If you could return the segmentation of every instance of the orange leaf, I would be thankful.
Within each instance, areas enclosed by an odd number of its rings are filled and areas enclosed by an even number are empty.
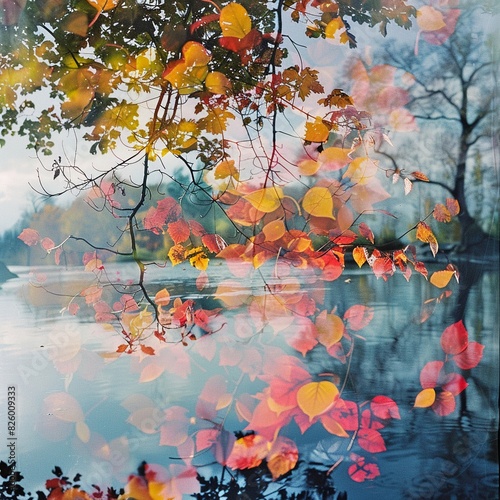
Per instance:
[[[433,212],[433,216],[438,222],[442,222],[447,223],[451,221],[451,216],[450,212],[446,206],[440,203],[438,203],[434,208]]]
[[[352,253],[354,260],[358,266],[358,267],[362,267],[362,266],[367,260],[367,253],[365,249],[365,248],[358,246],[353,249]]]
[[[189,238],[190,234],[190,228],[188,223],[184,219],[180,219],[169,223],[168,226],[167,231],[170,236],[176,245],[185,242]]]
[[[427,5],[425,5],[417,10],[417,23],[421,31],[435,31],[445,27],[446,25],[443,18],[443,14],[439,11],[432,7]]]
[[[443,288],[446,287],[455,273],[454,271],[443,270],[437,271],[432,274],[430,278],[430,283],[439,288]]]
[[[274,481],[291,470],[296,466],[298,459],[298,451],[297,446],[294,441],[286,437],[278,436],[271,448],[267,456],[267,465],[271,473]]]
[[[348,437],[349,435],[338,421],[329,415],[328,414],[321,416],[321,421],[325,429],[332,434],[341,437]]]
[[[332,314],[327,314],[326,309],[317,316],[315,324],[316,324],[318,341],[326,347],[328,348],[341,340],[344,334],[345,327],[343,321],[339,316]]]
[[[168,291],[164,288],[156,293],[154,300],[155,304],[159,306],[165,306],[169,304],[170,300],[170,295]]]
[[[416,235],[417,239],[425,243],[429,243],[432,252],[435,257],[438,250],[438,244],[437,240],[430,227],[424,222],[420,221],[417,226]]]
[[[297,403],[299,407],[309,418],[311,420],[315,417],[323,413],[331,407],[339,397],[339,392],[335,384],[329,381],[321,381],[319,382],[310,382],[300,387],[297,393]]]
[[[364,328],[370,323],[373,318],[374,314],[374,309],[370,307],[358,304],[350,307],[344,314],[343,319],[347,321],[347,327],[351,330],[356,331],[360,330]]]
[[[422,390],[416,397],[414,407],[420,408],[424,408],[432,406],[435,401],[436,397],[436,391],[432,388],[428,388]]]
[[[429,182],[429,180],[427,176],[421,172],[419,171],[415,171],[410,174],[410,175],[414,177],[416,179],[425,182]]]
[[[103,11],[111,10],[117,6],[119,2],[119,0],[87,0],[88,3],[97,10],[102,12]]]
[[[283,220],[276,220],[270,222],[263,227],[262,231],[266,237],[266,241],[275,241],[281,238],[285,234],[286,230],[285,224],[284,224]]]

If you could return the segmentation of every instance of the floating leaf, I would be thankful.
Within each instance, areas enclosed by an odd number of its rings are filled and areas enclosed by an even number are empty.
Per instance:
[[[385,396],[380,395],[373,398],[370,404],[371,409],[373,414],[377,417],[382,419],[386,419],[391,418],[400,419],[400,415],[398,407],[395,401],[390,398]]]
[[[447,391],[456,396],[462,392],[469,385],[466,381],[463,376],[457,373],[449,373],[445,378],[442,386],[443,390]]]
[[[311,420],[315,417],[323,413],[335,403],[339,396],[339,392],[335,384],[329,381],[322,381],[318,382],[310,382],[300,387],[300,388],[297,392],[297,403],[299,407],[309,418]]]
[[[454,397],[452,393],[447,391],[444,391],[437,394],[436,399],[432,406],[433,411],[440,416],[446,416],[454,412],[456,406],[456,402]]]
[[[475,341],[471,341],[473,342],[469,342],[466,349],[453,357],[453,360],[458,367],[464,370],[473,369],[481,360],[483,355],[484,345],[481,344]]]
[[[56,392],[44,398],[44,412],[64,421],[77,423],[84,420],[84,415],[80,405],[74,397],[65,392]]]
[[[279,435],[274,442],[266,458],[268,467],[274,480],[294,469],[298,460],[298,451],[296,443],[288,438]]]
[[[336,219],[333,215],[333,209],[334,205],[332,195],[327,187],[311,187],[306,193],[302,201],[302,205],[305,211],[311,215],[317,217],[324,217],[332,219]]]
[[[370,323],[373,318],[374,314],[374,309],[370,307],[362,305],[353,305],[345,312],[343,318],[347,323],[347,327],[351,330],[356,331],[360,330],[364,328]]]
[[[414,407],[420,408],[424,408],[432,406],[435,401],[436,397],[436,391],[432,388],[426,388],[421,391],[416,397]]]
[[[468,345],[468,333],[462,321],[461,320],[447,327],[443,332],[440,340],[442,349],[446,354],[455,355],[464,351]]]
[[[360,447],[367,451],[371,453],[377,453],[381,452],[386,451],[386,448],[384,440],[380,432],[374,429],[361,428],[358,432],[357,437],[358,443]]]
[[[326,309],[317,316],[316,321],[317,337],[319,342],[328,348],[341,340],[344,334],[345,327],[341,318],[334,314],[327,314]]]
[[[431,388],[435,388],[439,383],[441,372],[444,366],[444,361],[429,361],[422,369],[420,375],[420,381],[421,385],[424,389]]]

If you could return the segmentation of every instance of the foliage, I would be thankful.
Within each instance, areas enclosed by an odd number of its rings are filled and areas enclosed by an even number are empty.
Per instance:
[[[20,23],[3,46],[0,77],[3,134],[27,135],[31,146],[40,155],[52,155],[52,134],[71,127],[83,128],[92,153],[125,155],[109,168],[93,170],[56,160],[47,169],[56,188],[49,192],[41,177],[40,191],[50,197],[73,191],[84,194],[87,205],[114,217],[119,237],[106,245],[74,234],[50,235],[41,227],[24,227],[18,238],[30,247],[40,248],[60,265],[70,245],[76,241],[88,244],[81,260],[87,283],[69,297],[62,312],[76,316],[88,310],[114,341],[108,357],[133,356],[142,384],[170,374],[202,381],[194,407],[175,405],[162,407],[142,394],[132,394],[122,402],[130,424],[146,434],[157,434],[159,444],[171,448],[181,462],[167,468],[146,463],[129,481],[124,493],[143,498],[177,498],[200,487],[214,490],[213,480],[198,481],[192,457],[207,453],[227,472],[262,469],[277,482],[300,464],[301,450],[292,438],[293,430],[318,432],[346,450],[336,462],[324,464],[328,476],[345,461],[347,475],[357,483],[376,479],[381,473],[375,457],[387,449],[383,429],[400,419],[399,403],[375,389],[365,402],[352,399],[345,389],[355,345],[365,340],[359,332],[370,325],[375,311],[360,303],[342,309],[326,306],[322,282],[340,279],[349,257],[385,281],[398,272],[408,281],[414,272],[427,279],[429,273],[414,244],[391,250],[377,247],[377,237],[364,218],[367,212],[396,217],[377,205],[390,197],[380,178],[402,179],[404,194],[410,194],[413,181],[429,181],[424,172],[386,169],[373,155],[377,142],[391,142],[382,129],[389,122],[403,133],[414,131],[415,117],[407,110],[408,94],[391,66],[368,69],[360,63],[352,69],[359,105],[340,88],[325,90],[319,71],[301,63],[284,67],[290,50],[298,48],[286,33],[284,13],[290,11],[293,21],[305,24],[306,36],[355,46],[352,23],[378,25],[383,34],[391,21],[406,28],[415,14],[422,34],[449,30],[451,24],[431,22],[427,6],[417,10],[402,2],[301,1],[251,2],[174,1],[159,4],[132,0],[56,2],[29,2],[22,13],[9,10],[9,19],[18,15]],[[150,285],[144,277],[159,267],[187,263],[200,272],[195,283],[200,292],[213,285],[217,305],[177,296],[165,286]],[[85,444],[93,437],[82,407],[66,390],[45,397],[44,404],[53,421]],[[410,226],[409,233],[436,255],[440,247],[431,224],[449,222],[461,209],[451,197]],[[191,186],[181,196],[153,195],[153,179],[159,193],[168,179],[177,180],[170,163],[175,160],[184,166]],[[125,283],[108,273],[110,258],[132,258],[137,265],[137,279]],[[214,258],[228,267],[231,277],[210,285],[208,269]],[[444,289],[458,271],[451,265],[431,275],[431,284]],[[142,248],[148,238],[161,238],[156,260],[147,261]],[[70,378],[80,367],[80,360],[73,356],[56,366]],[[186,204],[216,215],[216,224],[186,210]],[[445,352],[464,368],[469,358],[447,345]],[[463,388],[462,379],[445,380],[443,394]],[[369,108],[368,93],[377,95],[381,113]],[[257,292],[241,284],[258,280],[264,285]],[[50,106],[45,108],[35,94],[50,95]],[[425,384],[424,391],[443,385],[438,373],[433,385]],[[431,406],[426,392],[416,406]],[[59,479],[50,486],[62,493],[65,487]],[[395,99],[379,83],[388,80]],[[223,236],[217,228],[220,219],[227,225]],[[44,276],[35,276],[36,286],[44,287]],[[217,373],[206,377],[206,363]],[[284,145],[288,140],[297,145],[295,151]]]

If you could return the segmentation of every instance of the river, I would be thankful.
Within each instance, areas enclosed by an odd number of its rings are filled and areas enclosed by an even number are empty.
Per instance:
[[[373,454],[381,476],[364,482],[353,481],[346,472],[352,461],[349,450],[313,428],[301,434],[296,426],[287,432],[298,442],[300,467],[328,468],[339,461],[330,474],[337,492],[345,492],[348,499],[498,498],[499,302],[498,269],[484,269],[477,264],[469,273],[461,294],[457,284],[451,285],[452,295],[438,304],[428,320],[420,323],[423,302],[441,293],[418,275],[407,282],[399,275],[385,282],[358,270],[346,270],[339,280],[324,284],[327,305],[342,311],[355,304],[364,304],[374,308],[374,319],[360,334],[365,339],[357,342],[345,381],[343,397],[363,402],[380,394],[388,396],[398,403],[401,419],[394,419],[381,431],[388,451]],[[176,406],[192,408],[205,381],[213,374],[221,373],[220,366],[211,366],[205,355],[202,370],[193,356],[201,356],[195,341],[185,348],[179,343],[171,367],[166,357],[158,357],[166,366],[163,373],[150,382],[142,382],[144,357],[112,354],[120,342],[115,332],[82,313],[76,316],[60,313],[67,298],[48,294],[29,283],[40,278],[28,267],[12,267],[17,276],[0,287],[0,368],[2,409],[7,408],[8,387],[15,388],[16,437],[15,454],[27,491],[41,489],[56,464],[70,477],[81,472],[83,487],[93,484],[121,486],[143,460],[166,465],[179,462],[171,446],[159,446],[159,433],[140,431],[129,409],[146,398],[160,409]],[[419,376],[422,367],[429,361],[443,358],[439,336],[461,316],[471,339],[486,346],[479,366],[463,373],[469,385],[457,398],[457,408],[449,416],[438,416],[429,408],[412,408],[420,389]],[[167,287],[172,295],[213,306],[214,300],[194,287],[195,273],[191,268],[180,266],[156,271],[149,282]],[[66,292],[81,285],[81,272],[48,267],[36,271],[44,274],[44,287]],[[201,475],[214,473],[213,459],[205,453],[194,457]],[[9,454],[6,411],[1,411],[0,428],[3,449],[0,458]],[[225,267],[214,265],[210,271],[210,282],[214,284],[225,277]],[[109,270],[125,279],[135,271],[130,263]],[[325,363],[324,358],[297,355],[305,363]],[[235,430],[240,423],[233,415],[224,425]],[[251,293],[262,293],[262,285],[255,281],[250,286]],[[242,393],[253,387],[250,380],[237,389]],[[237,349],[252,349],[251,338]],[[226,335],[242,336],[236,329],[219,334]],[[242,312],[234,309],[223,314],[235,317]],[[192,356],[189,368],[181,361]],[[290,324],[277,336],[294,329]],[[294,484],[293,470],[289,478],[290,489]],[[243,351],[239,356],[251,356],[253,351]],[[85,420],[78,431],[75,420]],[[229,374],[228,362],[222,373]],[[218,350],[227,341],[218,341]],[[311,496],[316,486],[309,484]]]

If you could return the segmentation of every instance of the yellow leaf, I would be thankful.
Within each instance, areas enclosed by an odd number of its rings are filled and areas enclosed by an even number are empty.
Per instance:
[[[341,340],[344,334],[345,325],[340,317],[334,314],[327,314],[326,309],[317,316],[315,324],[317,329],[317,340],[323,345],[328,348]]]
[[[436,31],[441,29],[445,27],[446,25],[444,21],[442,13],[431,6],[426,5],[417,10],[417,23],[419,27],[423,31]]]
[[[319,162],[311,159],[307,159],[299,162],[298,165],[299,171],[301,175],[312,175],[316,174],[319,169],[320,169],[321,165]]]
[[[349,154],[352,151],[349,149],[337,147],[328,147],[321,152],[318,157],[318,161],[321,165],[321,168],[326,170],[333,171],[338,170],[342,168],[351,161]]]
[[[224,160],[215,167],[214,172],[214,179],[223,179],[231,176],[237,180],[239,177],[239,173],[235,166],[234,160]]]
[[[89,441],[90,437],[90,430],[87,425],[84,421],[79,421],[77,422],[76,423],[76,433],[78,437],[83,443],[87,443]]]
[[[325,37],[341,43],[345,43],[348,41],[348,37],[342,35],[346,33],[345,26],[341,18],[338,17],[331,20],[327,25],[325,29]]]
[[[299,407],[309,418],[311,420],[315,417],[323,413],[331,407],[339,397],[339,392],[335,384],[329,381],[321,381],[319,382],[310,382],[300,387],[297,393],[297,402]]]
[[[416,397],[414,407],[423,408],[430,407],[434,403],[436,396],[435,390],[432,388],[428,388],[422,390]]]
[[[324,217],[332,219],[336,219],[333,215],[333,209],[334,205],[332,196],[329,190],[325,187],[313,187],[307,191],[302,201],[302,205],[305,211],[309,213],[310,215],[318,217]]]
[[[358,157],[353,160],[344,174],[342,178],[349,177],[353,183],[360,185],[367,184],[371,178],[375,176],[377,172],[378,168],[378,162],[372,160],[367,157]]]
[[[354,260],[358,266],[358,267],[362,267],[363,264],[367,261],[366,252],[364,248],[359,246],[354,248],[352,252]]]
[[[440,270],[442,271],[437,271],[432,274],[430,278],[430,283],[439,288],[443,288],[447,286],[455,272],[447,270]]]
[[[309,142],[320,143],[327,142],[330,130],[323,122],[322,118],[317,116],[314,122],[307,122],[305,126],[305,135],[304,140]]]
[[[284,224],[283,220],[276,220],[270,222],[263,227],[262,231],[265,236],[267,241],[275,241],[281,238],[285,234],[286,230],[285,224]]]
[[[223,37],[234,37],[242,40],[252,29],[251,20],[245,8],[241,5],[237,3],[230,3],[221,10],[220,13],[219,23],[221,27]]]
[[[185,249],[182,245],[178,244],[171,247],[168,253],[168,256],[173,266],[177,265],[185,260]]]
[[[253,207],[262,212],[269,213],[274,211],[279,208],[281,204],[281,200],[284,196],[281,188],[277,187],[270,188],[263,188],[252,192],[243,197],[251,203]]]

